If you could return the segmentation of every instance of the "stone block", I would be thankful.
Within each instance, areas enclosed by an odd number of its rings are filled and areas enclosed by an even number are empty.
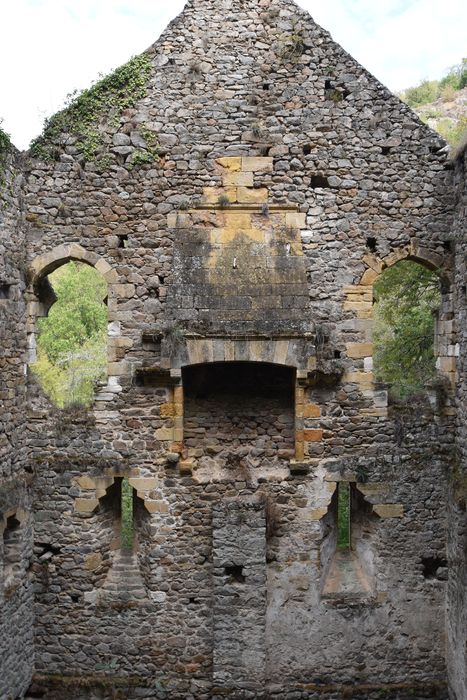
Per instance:
[[[131,367],[128,362],[124,361],[119,362],[109,362],[107,368],[107,372],[109,376],[129,376],[131,373]]]
[[[161,417],[171,417],[175,415],[175,405],[172,403],[165,403],[160,406],[160,413]]]
[[[305,418],[319,418],[321,415],[321,408],[319,405],[315,404],[306,404],[304,407],[304,412],[303,414]]]
[[[217,159],[216,162],[219,165],[224,169],[226,169],[232,172],[237,172],[241,170],[242,164],[242,157],[238,156],[232,157],[222,157]]]
[[[373,284],[379,276],[379,273],[373,269],[370,268],[366,270],[361,279],[361,284],[364,285],[373,285]]]
[[[242,171],[263,172],[273,172],[273,157],[242,157],[241,162],[242,160],[241,167]]]
[[[254,179],[253,172],[230,172],[223,175],[222,179],[224,187],[253,187]]]
[[[150,491],[156,488],[158,482],[157,478],[145,477],[133,477],[129,479],[129,484],[136,489],[138,493],[142,493]]]
[[[322,441],[323,435],[323,429],[305,429],[303,432],[303,437],[305,442],[318,442]]]
[[[173,428],[160,428],[155,431],[155,436],[157,440],[164,441],[170,441],[174,439],[174,432]]]
[[[265,188],[259,188],[255,189],[253,188],[239,187],[237,190],[237,201],[240,203],[266,203],[268,199],[268,190]]]
[[[118,298],[124,299],[128,299],[133,297],[135,293],[135,284],[110,284],[109,287],[109,295],[113,295]]]
[[[205,203],[210,204],[216,204],[222,207],[222,199],[225,198],[231,203],[235,203],[237,200],[237,188],[227,188],[207,187],[203,189],[203,199]]]
[[[373,352],[373,343],[357,343],[353,342],[346,344],[346,351],[348,356],[355,359],[359,358],[363,358],[367,357],[372,356]]]
[[[91,514],[97,507],[99,502],[97,498],[88,499],[82,498],[77,498],[74,503],[75,511],[81,514]]]
[[[355,383],[360,385],[367,386],[371,386],[374,381],[374,376],[372,372],[360,372],[357,371],[353,372],[346,372],[343,377],[343,382]]]
[[[152,514],[157,513],[169,513],[169,504],[165,501],[154,501],[149,499],[145,501],[145,506],[148,512]]]
[[[379,517],[384,518],[402,518],[404,513],[403,504],[377,504],[373,506],[373,510]]]
[[[92,553],[85,558],[85,569],[89,571],[93,571],[99,568],[102,562],[102,555],[99,553]]]
[[[287,227],[293,228],[304,229],[306,225],[306,214],[299,212],[287,212],[285,218],[285,222]]]

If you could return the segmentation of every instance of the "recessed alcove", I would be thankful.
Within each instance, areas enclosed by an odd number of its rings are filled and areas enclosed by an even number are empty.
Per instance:
[[[223,465],[233,469],[242,467],[245,458],[260,460],[264,458],[270,459],[276,457],[288,459],[293,456],[295,441],[294,429],[295,413],[295,370],[289,367],[261,362],[222,362],[188,366],[183,369],[184,403],[184,445],[192,458],[207,455],[218,457]]]

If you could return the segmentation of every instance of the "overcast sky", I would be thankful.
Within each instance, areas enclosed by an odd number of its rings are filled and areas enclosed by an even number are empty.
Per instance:
[[[24,149],[41,130],[44,118],[60,108],[66,95],[77,88],[85,88],[102,73],[107,73],[153,43],[171,19],[179,13],[185,4],[184,0],[11,0],[0,0],[0,26],[2,30],[0,45],[1,86],[0,109],[3,125],[17,147]],[[316,21],[332,33],[333,38],[392,90],[396,91],[414,84],[425,77],[436,78],[467,54],[467,0],[322,0],[298,0],[298,4],[309,11]]]

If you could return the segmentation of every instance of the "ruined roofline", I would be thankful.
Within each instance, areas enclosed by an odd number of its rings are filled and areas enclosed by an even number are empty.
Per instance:
[[[26,153],[31,156],[46,160],[55,160],[41,147],[46,141],[55,142],[52,151],[60,150],[60,135],[67,134],[74,135],[80,138],[83,130],[82,119],[87,127],[93,125],[97,126],[100,119],[106,116],[112,107],[121,107],[136,106],[139,100],[146,96],[152,75],[165,68],[167,53],[162,51],[164,42],[171,42],[173,33],[184,20],[201,11],[205,4],[206,10],[211,9],[213,2],[226,12],[224,0],[189,0],[182,11],[167,26],[156,41],[141,53],[133,57],[100,80],[92,84],[77,95],[63,108],[47,119],[42,133],[34,139]],[[331,45],[338,53],[343,62],[351,62],[360,76],[366,78],[368,82],[367,86],[376,88],[389,107],[401,109],[422,127],[426,133],[427,138],[436,139],[439,149],[448,146],[443,138],[422,121],[414,111],[354,58],[333,38],[330,32],[317,23],[307,11],[300,7],[292,0],[276,0],[269,9],[259,13],[261,17],[270,14],[273,24],[281,10],[287,10],[297,16],[305,23],[299,31],[306,30],[307,25],[312,26],[317,30],[320,42]],[[122,85],[118,81],[128,73],[128,84],[131,89],[133,77],[137,83],[135,93],[128,89],[125,100],[123,96]],[[144,77],[144,87],[136,74],[130,75],[138,65],[142,71],[140,77]],[[304,44],[305,53],[313,53],[313,46]],[[99,99],[99,94],[104,97],[100,106],[96,105],[95,98]],[[248,0],[256,10],[258,0]],[[274,39],[269,46],[274,51]],[[178,51],[178,45],[174,45],[173,51]],[[326,72],[323,66],[323,79]]]

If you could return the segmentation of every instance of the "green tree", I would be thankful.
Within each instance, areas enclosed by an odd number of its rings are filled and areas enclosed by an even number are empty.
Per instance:
[[[92,401],[95,383],[105,377],[107,311],[103,302],[107,293],[106,283],[100,274],[93,268],[79,263],[72,262],[63,266],[50,275],[49,279],[57,298],[47,317],[39,320],[37,347],[38,359],[33,368],[45,392],[53,403],[61,407],[71,403],[88,404]]]
[[[375,299],[374,315],[375,319],[374,350],[375,375],[377,379],[391,384],[394,395],[404,398],[421,391],[426,384],[434,379],[436,375],[434,348],[434,314],[440,304],[439,280],[436,274],[420,265],[409,261],[402,261],[387,270],[380,276],[374,287]]]

